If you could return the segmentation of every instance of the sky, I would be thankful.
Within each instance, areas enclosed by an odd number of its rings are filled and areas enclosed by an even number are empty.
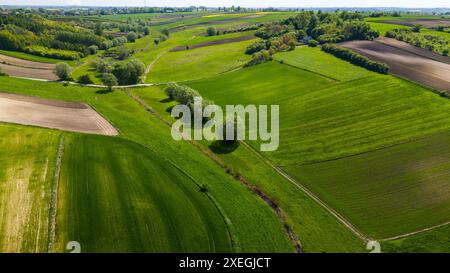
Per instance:
[[[0,0],[0,5],[72,5],[95,6],[144,6],[144,2],[148,6],[175,6],[184,7],[193,5],[196,6],[205,6],[212,7],[225,6],[258,7],[396,7],[419,8],[430,8],[441,7],[450,8],[450,0]]]

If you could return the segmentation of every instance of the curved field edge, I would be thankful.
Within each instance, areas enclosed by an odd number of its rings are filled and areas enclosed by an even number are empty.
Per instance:
[[[39,82],[6,77],[1,77],[0,91],[73,101],[82,101],[87,103],[109,120],[121,132],[121,137],[138,143],[150,149],[156,154],[168,160],[187,173],[202,185],[207,185],[210,193],[218,203],[228,218],[233,236],[236,240],[234,245],[238,251],[247,252],[291,252],[295,250],[283,230],[282,224],[278,221],[277,217],[266,204],[247,188],[236,181],[207,157],[199,153],[197,149],[190,144],[182,141],[178,143],[172,139],[169,128],[158,119],[151,116],[136,102],[131,99],[123,92],[118,90],[108,93],[96,92],[100,89],[75,86],[64,86],[60,83]]]
[[[237,172],[241,173],[250,183],[261,190],[276,202],[286,215],[288,225],[297,235],[305,252],[360,252],[364,251],[363,242],[331,215],[301,191],[300,191],[272,169],[267,166],[265,162],[251,151],[244,145],[240,145],[238,149],[229,154],[217,154],[218,157],[230,168]],[[132,93],[136,95],[155,111],[163,118],[169,122],[173,120],[167,110],[171,108],[175,103],[167,100],[167,96],[163,93],[164,86],[153,86],[144,88],[132,89]],[[202,145],[207,146],[211,143],[201,141]]]
[[[58,197],[58,232],[56,241],[58,252],[63,252],[68,241],[79,241],[84,252],[233,252],[232,247],[225,221],[207,196],[187,177],[166,161],[140,145],[123,139],[85,135],[71,134],[65,137],[65,150],[63,158]]]

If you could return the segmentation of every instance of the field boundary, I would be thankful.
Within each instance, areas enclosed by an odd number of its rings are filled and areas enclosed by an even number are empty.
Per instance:
[[[55,165],[54,177],[52,185],[50,206],[49,213],[48,235],[48,239],[47,252],[50,253],[54,253],[54,245],[56,236],[57,204],[58,188],[60,177],[62,159],[64,152],[64,134],[61,134],[59,141],[58,149],[57,154]]]
[[[295,179],[290,176],[279,167],[278,167],[273,164],[263,156],[253,149],[253,147],[244,141],[240,143],[242,143],[250,150],[256,155],[260,158],[269,166],[288,181],[299,189],[306,194],[318,204],[327,210],[331,214],[340,222],[362,240],[366,242],[372,240],[368,237],[361,232],[355,227],[344,217],[328,205],[308,189],[302,185]]]
[[[450,221],[447,222],[419,230],[404,234],[387,238],[379,240],[382,241],[391,241],[395,240],[412,236],[425,232],[432,230],[449,225],[450,223]]]
[[[280,221],[289,240],[297,253],[304,253],[301,242],[296,234],[292,230],[286,221],[286,217],[284,211],[276,205],[276,202],[269,197],[269,196],[246,180],[244,177],[240,176],[239,179],[233,178],[238,181],[257,196],[266,204],[268,205]],[[141,99],[130,91],[126,90],[126,94],[140,105],[150,114],[154,116],[168,126],[172,125],[158,113],[149,106]],[[197,141],[190,140],[189,142],[195,147],[202,153],[222,168],[226,168],[226,166],[221,159],[214,154],[209,151],[206,151],[203,145],[196,142]],[[171,162],[171,164],[184,173],[189,177],[192,177],[183,171],[176,165]],[[219,204],[217,204],[219,212],[221,213]],[[214,199],[213,204],[215,200],[213,196],[209,197]],[[229,218],[224,218],[225,221]],[[194,182],[198,185],[196,181]],[[239,249],[239,246],[236,247]],[[230,237],[233,239],[234,237]]]

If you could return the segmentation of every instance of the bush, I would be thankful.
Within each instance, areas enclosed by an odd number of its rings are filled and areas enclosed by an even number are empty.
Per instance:
[[[161,33],[167,37],[171,36],[170,35],[170,33],[168,29],[166,28],[164,29],[163,30],[162,28]]]
[[[143,63],[141,61],[137,60],[130,60],[132,61],[118,63],[115,65],[112,72],[117,79],[118,83],[121,85],[130,85],[138,83],[139,80],[142,75],[145,71],[145,67]]]
[[[127,36],[127,40],[130,42],[135,42],[137,38],[137,34],[136,33],[132,31],[133,32],[129,32]]]
[[[267,46],[265,41],[258,41],[252,44],[247,47],[245,53],[251,55],[262,50],[263,50],[267,49],[266,45]]]
[[[57,76],[58,76],[59,80],[63,81],[67,81],[71,79],[71,68],[68,64],[64,63],[58,63],[56,66],[54,71]]]
[[[157,37],[155,40],[154,38],[154,44],[157,45],[161,42],[160,41]]]
[[[270,54],[267,50],[263,50],[259,52],[254,54],[252,58],[248,63],[244,65],[244,67],[248,67],[263,63],[267,62],[271,60],[272,60],[272,56]]]
[[[322,46],[322,51],[329,53],[339,58],[349,62],[356,65],[363,67],[369,70],[383,74],[387,74],[390,68],[386,64],[373,61],[365,57],[350,50],[337,46],[333,44],[326,44]]]
[[[93,45],[92,45],[88,47],[88,50],[91,55],[93,55],[97,54],[99,48],[97,47],[99,46]]]
[[[109,91],[112,91],[112,87],[115,86],[119,85],[118,84],[117,78],[112,74],[110,73],[104,73],[102,76],[102,83],[106,86],[107,86]]]
[[[80,76],[77,81],[79,83],[84,85],[89,84],[93,84],[93,82],[88,74],[86,74],[81,76]]]
[[[308,41],[308,46],[313,47],[317,47],[318,45],[318,41],[317,41],[313,39],[312,39]]]
[[[80,58],[80,56],[78,52],[64,50],[47,48],[47,47],[32,45],[34,46],[29,46],[25,48],[24,52],[33,55],[52,58],[64,60],[76,60]]]
[[[131,54],[130,53],[126,47],[124,46],[120,46],[118,49],[118,59],[120,60],[124,60],[129,57],[130,57]]]
[[[215,30],[217,29],[213,27],[209,27],[206,32],[208,36],[214,36],[218,34],[217,30]]]

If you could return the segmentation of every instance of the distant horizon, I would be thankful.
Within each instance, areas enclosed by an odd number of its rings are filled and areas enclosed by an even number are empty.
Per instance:
[[[339,8],[373,8],[424,9],[445,9],[450,8],[450,1],[446,0],[431,0],[426,2],[419,0],[398,0],[394,1],[382,0],[320,0],[275,0],[229,0],[225,1],[221,0],[167,0],[163,1],[145,0],[127,0],[129,1],[115,0],[104,1],[96,0],[0,0],[0,6],[18,6],[33,7],[37,6],[66,7],[68,6],[73,7],[176,7],[205,6],[211,8],[238,6],[245,8]]]

